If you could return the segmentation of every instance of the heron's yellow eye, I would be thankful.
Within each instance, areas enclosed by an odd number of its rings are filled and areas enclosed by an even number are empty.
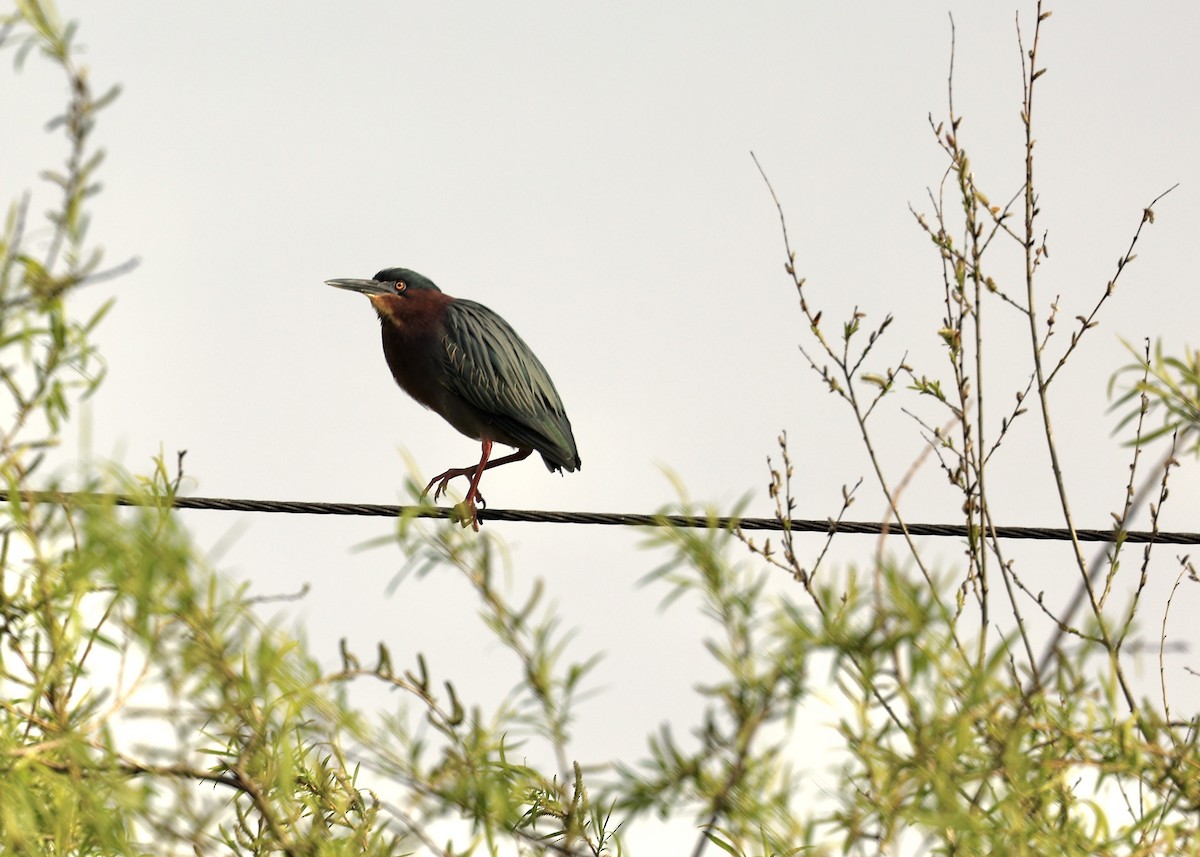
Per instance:
[[[394,289],[396,293],[401,293],[406,290],[407,286],[405,282],[401,281],[397,281],[395,284]]]

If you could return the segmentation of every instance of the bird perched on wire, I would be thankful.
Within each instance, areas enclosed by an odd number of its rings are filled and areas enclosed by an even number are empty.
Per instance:
[[[330,279],[325,284],[366,294],[380,318],[384,356],[395,380],[412,398],[441,415],[461,433],[482,442],[479,464],[448,470],[428,482],[422,497],[436,484],[435,501],[446,489],[449,482],[460,475],[469,478],[463,523],[478,529],[477,505],[486,505],[478,486],[484,470],[528,458],[536,449],[550,471],[576,471],[581,465],[571,425],[551,378],[530,348],[501,316],[477,302],[450,297],[423,275],[404,268],[387,268],[370,279]],[[492,460],[491,453],[494,442],[516,447],[517,452]]]

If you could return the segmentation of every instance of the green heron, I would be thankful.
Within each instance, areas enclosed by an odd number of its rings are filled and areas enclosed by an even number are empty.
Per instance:
[[[362,293],[369,298],[381,321],[384,357],[398,385],[414,399],[439,414],[461,433],[482,442],[482,454],[477,465],[449,469],[428,482],[422,497],[436,484],[435,501],[454,477],[465,476],[470,480],[465,500],[467,519],[478,530],[477,504],[486,505],[478,486],[485,469],[525,459],[536,449],[550,471],[576,471],[582,464],[560,396],[541,362],[507,322],[490,309],[478,303],[445,295],[430,279],[405,268],[387,268],[370,279],[330,279],[325,284]],[[517,452],[495,459],[490,458],[494,441],[516,448]]]

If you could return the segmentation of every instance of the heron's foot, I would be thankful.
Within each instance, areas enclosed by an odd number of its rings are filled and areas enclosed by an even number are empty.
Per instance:
[[[427,485],[422,493],[422,497],[427,496],[432,488],[437,487],[433,495],[433,500],[437,501],[447,491],[449,483],[455,478],[460,476],[473,477],[476,470],[474,466],[464,468],[453,468],[433,478]]]
[[[474,477],[477,467],[467,467],[451,469],[433,478],[427,485],[422,493],[421,497],[425,498],[433,487],[437,485],[432,498],[435,502],[445,493],[451,480],[460,476],[465,476],[469,479]],[[476,487],[473,497],[465,497],[465,502],[471,504],[472,508],[477,504],[484,507],[488,504]]]
[[[458,521],[464,529],[469,525],[477,533],[480,529],[480,521],[478,515],[478,509],[476,505],[468,500],[453,506],[452,519]]]
[[[426,497],[436,484],[437,486],[432,498],[435,502],[446,492],[449,482],[457,476],[464,475],[461,470],[449,470],[442,474],[433,478],[426,486],[421,495],[422,498]]]

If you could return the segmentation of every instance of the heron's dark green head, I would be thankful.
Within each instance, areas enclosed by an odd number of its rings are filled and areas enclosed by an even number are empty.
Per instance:
[[[408,269],[396,267],[381,270],[372,279],[359,279],[349,278],[325,280],[327,285],[359,292],[371,297],[384,295],[393,296],[401,296],[408,292],[440,292],[439,288],[430,280],[417,272]]]
[[[361,293],[368,297],[385,328],[404,332],[404,336],[438,337],[445,308],[455,299],[443,293],[431,280],[411,270],[397,267],[381,270],[372,279],[333,279],[325,281],[327,285]]]
[[[379,282],[396,283],[404,282],[409,290],[430,290],[436,292],[441,291],[432,281],[420,274],[409,269],[396,267],[382,270],[375,275],[374,279]]]

